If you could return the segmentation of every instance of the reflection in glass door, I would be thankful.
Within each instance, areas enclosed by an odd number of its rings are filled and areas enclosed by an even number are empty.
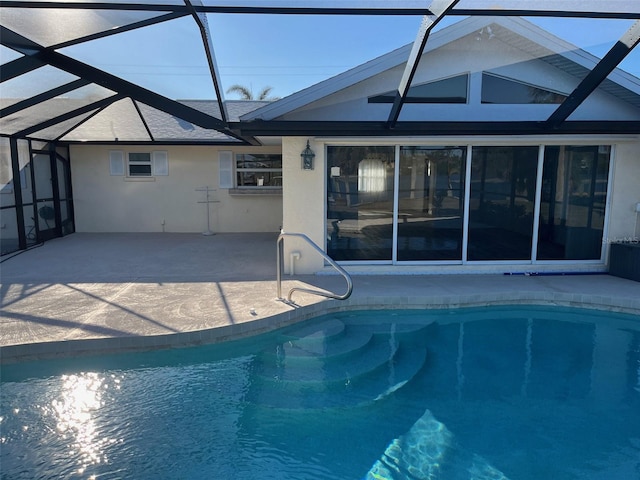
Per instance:
[[[504,147],[474,147],[472,151],[469,223],[468,260],[473,261],[530,260],[532,251],[533,229],[538,156],[539,146]]]
[[[355,260],[392,261],[395,158],[395,147],[379,146],[360,147],[330,146],[327,151],[327,252],[335,260]]]
[[[609,166],[610,146],[552,146],[545,149],[542,189],[541,209],[537,259],[542,260],[598,260],[601,256]]]
[[[462,260],[465,161],[466,147],[400,147],[398,210],[397,261],[415,261]]]

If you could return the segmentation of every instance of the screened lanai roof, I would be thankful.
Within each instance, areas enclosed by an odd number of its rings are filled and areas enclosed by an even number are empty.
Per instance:
[[[597,59],[589,64],[573,62],[578,85],[545,121],[499,124],[500,131],[523,133],[568,132],[639,133],[640,122],[601,121],[597,124],[572,121],[569,117],[599,85],[626,95],[617,67],[640,77],[640,57],[636,47],[640,40],[640,2],[636,0],[445,0],[424,1],[380,0],[258,0],[54,1],[5,1],[0,5],[0,98],[0,136],[74,142],[147,142],[260,143],[262,137],[335,131],[372,135],[407,132],[484,134],[497,130],[493,122],[461,122],[443,127],[424,121],[404,125],[401,114],[419,62],[432,32],[470,16],[523,17],[564,38]],[[273,86],[275,95],[282,98],[412,42],[386,120],[345,125],[329,125],[319,122],[242,122],[239,118],[265,104],[259,101],[226,100],[227,90],[235,84],[253,87]],[[554,59],[568,67],[567,55],[559,55]]]

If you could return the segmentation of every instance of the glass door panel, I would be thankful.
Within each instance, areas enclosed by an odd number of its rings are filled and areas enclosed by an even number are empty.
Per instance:
[[[463,213],[464,209],[464,183],[466,147],[400,147],[398,213],[397,257],[398,261],[462,260]]]
[[[71,207],[72,207],[69,167],[68,161],[64,160],[59,156],[56,161],[57,166],[59,202],[60,212],[60,216],[62,231],[62,235],[66,235],[74,232],[74,226]]]
[[[538,156],[539,147],[473,147],[472,154],[469,217],[469,234],[467,258],[472,261],[531,260],[533,225]]]
[[[354,147],[350,146],[328,146],[327,151],[327,253],[337,261],[354,260],[392,261],[393,234],[395,148],[383,146]]]
[[[34,154],[33,159],[33,164],[36,194],[36,199],[37,225],[42,239],[45,240],[55,237],[57,227],[54,203],[53,180],[54,182],[51,165],[51,159],[49,154]]]
[[[553,146],[545,148],[537,259],[542,260],[575,260],[600,259],[601,255],[609,166],[610,146]]]

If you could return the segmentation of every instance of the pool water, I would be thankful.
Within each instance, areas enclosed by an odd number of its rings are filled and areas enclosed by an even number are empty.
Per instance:
[[[6,365],[2,367],[0,415],[0,475],[2,480],[35,479],[332,479],[640,479],[640,317],[576,309],[520,306],[428,311],[361,311],[327,315],[280,331],[225,344],[153,352]]]

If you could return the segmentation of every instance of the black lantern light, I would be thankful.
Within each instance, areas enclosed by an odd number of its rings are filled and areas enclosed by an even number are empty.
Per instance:
[[[305,149],[301,152],[302,164],[302,169],[307,170],[314,170],[314,161],[315,153],[310,149],[309,140],[307,140],[307,144]]]

